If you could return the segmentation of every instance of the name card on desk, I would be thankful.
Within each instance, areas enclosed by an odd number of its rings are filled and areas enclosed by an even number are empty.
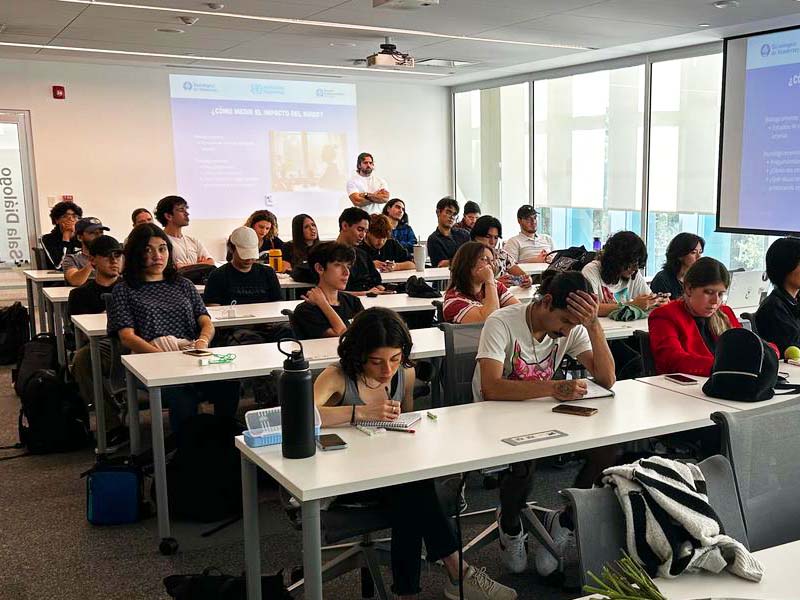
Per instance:
[[[554,439],[567,436],[567,434],[558,430],[548,430],[539,432],[520,435],[502,439],[501,441],[513,446],[517,446],[541,441],[549,439]]]

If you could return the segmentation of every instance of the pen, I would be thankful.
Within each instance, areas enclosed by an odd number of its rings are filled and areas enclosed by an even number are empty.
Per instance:
[[[412,429],[391,428],[387,428],[387,431],[392,431],[396,432],[409,433],[414,434],[416,430]]]
[[[439,417],[435,414],[429,411],[426,414],[428,418],[432,419],[433,420],[437,420],[438,418]]]
[[[355,425],[356,429],[357,429],[366,435],[370,437],[374,435],[374,432],[370,429],[366,427],[359,425]]]

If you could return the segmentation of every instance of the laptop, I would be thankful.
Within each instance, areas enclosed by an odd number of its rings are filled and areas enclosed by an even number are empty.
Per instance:
[[[755,308],[760,304],[762,296],[767,291],[769,284],[765,271],[740,271],[731,273],[731,282],[726,303],[729,307],[734,309]]]

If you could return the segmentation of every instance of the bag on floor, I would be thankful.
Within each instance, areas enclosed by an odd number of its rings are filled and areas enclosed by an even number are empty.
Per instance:
[[[14,364],[19,358],[23,346],[30,338],[29,324],[29,312],[20,302],[16,302],[10,306],[0,309],[0,365]]]
[[[20,443],[32,454],[40,454],[71,451],[86,447],[92,439],[87,411],[75,384],[64,382],[64,376],[53,370],[43,369],[35,372],[29,377],[21,397],[21,406],[18,423]]]
[[[86,515],[89,522],[94,525],[116,525],[138,522],[146,511],[144,501],[144,471],[130,457],[123,458],[98,460],[95,466],[80,476],[86,478]]]
[[[168,594],[177,600],[247,600],[245,576],[234,576],[224,574],[216,568],[206,568],[201,574],[187,575],[172,575],[164,578],[163,582]],[[283,570],[271,575],[261,575],[261,591],[263,600],[289,600],[293,599],[284,585]]]
[[[174,517],[207,523],[219,521],[242,513],[240,455],[234,444],[234,437],[241,434],[243,428],[231,418],[208,414],[198,414],[187,420],[182,426],[176,453],[167,468],[170,510]]]
[[[12,372],[12,379],[16,393],[21,398],[28,381],[35,372],[43,369],[58,370],[58,360],[56,340],[54,335],[47,333],[41,333],[23,345],[18,358],[17,366]]]

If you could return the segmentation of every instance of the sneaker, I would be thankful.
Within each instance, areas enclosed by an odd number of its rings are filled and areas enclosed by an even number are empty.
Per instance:
[[[517,596],[517,592],[513,589],[495,581],[488,576],[485,568],[478,569],[469,565],[464,573],[463,584],[463,594],[464,600],[516,600]],[[459,586],[457,581],[454,583],[448,580],[445,586],[444,595],[448,600],[459,600]]]
[[[544,545],[534,538],[533,542],[535,546],[533,551],[534,557],[534,562],[537,573],[542,576],[548,576],[555,572],[559,566],[559,558],[564,556],[564,550],[569,538],[570,530],[561,526],[559,518],[560,512],[547,512],[543,518],[543,524],[549,532],[558,552],[558,557],[554,556]]]
[[[521,526],[520,533],[513,535],[509,535],[504,532],[500,523],[500,507],[496,511],[496,516],[502,560],[507,570],[513,573],[521,573],[525,571],[528,563],[527,548],[526,544],[528,535]]]

